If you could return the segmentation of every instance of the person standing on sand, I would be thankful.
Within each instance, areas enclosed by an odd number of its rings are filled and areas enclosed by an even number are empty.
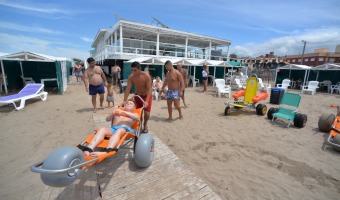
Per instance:
[[[118,85],[118,83],[120,79],[121,67],[120,69],[119,65],[116,64],[116,65],[111,68],[111,72],[114,86],[115,85]]]
[[[203,92],[206,92],[207,90],[207,83],[209,72],[208,67],[207,65],[203,65],[202,76],[203,88]]]
[[[185,83],[187,83],[188,75],[188,71],[186,69],[182,68],[182,64],[180,62],[177,66],[178,69],[177,69],[181,74],[182,75],[185,86],[188,85]],[[186,103],[185,102],[185,95],[184,97],[185,91],[185,87],[184,87],[183,91],[183,95],[181,96],[182,102],[183,100],[184,107],[188,107]]]
[[[183,119],[183,116],[181,111],[180,102],[180,98],[183,94],[183,91],[185,87],[182,75],[181,74],[178,70],[174,69],[173,65],[172,64],[169,60],[165,62],[166,69],[168,70],[168,71],[162,87],[159,92],[160,95],[166,86],[168,86],[168,90],[166,95],[168,111],[169,116],[168,120],[172,120],[172,102],[174,102],[175,109],[176,108],[179,112],[179,119]]]
[[[150,113],[152,104],[152,83],[150,75],[148,73],[141,71],[141,66],[139,62],[134,62],[131,64],[131,68],[132,74],[128,77],[128,81],[126,89],[124,95],[124,102],[127,100],[131,90],[133,84],[135,87],[136,95],[139,95],[144,101],[144,121],[143,128],[141,132],[142,133],[147,133],[148,131],[148,127],[147,123],[150,117]],[[138,109],[139,108],[143,106],[143,102],[137,97],[134,98]]]
[[[76,77],[77,82],[79,82],[79,80],[82,81],[83,79],[83,75],[82,70],[83,68],[81,64],[80,63],[76,64],[73,68],[72,75],[73,73]]]
[[[100,97],[100,106],[103,107],[104,95],[105,91],[104,84],[107,85],[107,83],[105,75],[103,71],[100,66],[96,66],[95,64],[95,60],[91,57],[87,59],[87,61],[89,65],[87,69],[85,70],[84,75],[84,81],[86,92],[90,92],[88,94],[92,96],[93,112],[96,112],[96,99],[98,93]]]

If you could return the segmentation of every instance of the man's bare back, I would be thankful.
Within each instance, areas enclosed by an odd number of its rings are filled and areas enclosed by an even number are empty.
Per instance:
[[[95,68],[88,67],[85,71],[85,75],[87,79],[88,77],[89,83],[90,84],[96,86],[100,85],[104,83],[104,81],[102,77],[103,72],[101,68],[98,66],[93,67]]]

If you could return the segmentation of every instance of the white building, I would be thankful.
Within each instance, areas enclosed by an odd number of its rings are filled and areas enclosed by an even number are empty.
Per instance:
[[[231,42],[228,40],[212,37],[171,29],[164,26],[160,27],[155,25],[150,25],[124,20],[120,20],[108,29],[100,29],[97,34],[92,44],[91,56],[96,60],[97,64],[104,66],[112,66],[116,64],[123,68],[122,76],[126,78],[130,71],[129,66],[132,61],[138,61],[143,64],[158,65],[163,65],[166,60],[171,60],[175,65],[180,62],[188,66],[201,66],[205,64],[212,66],[226,66],[225,61],[228,61],[229,49]]]

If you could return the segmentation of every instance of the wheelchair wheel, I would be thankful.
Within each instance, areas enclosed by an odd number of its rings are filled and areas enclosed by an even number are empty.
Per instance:
[[[334,121],[335,120],[335,116],[332,114],[322,114],[319,119],[318,123],[318,127],[320,131],[327,132],[329,132]]]
[[[231,113],[231,109],[228,105],[225,109],[224,115],[226,116],[230,114]]]
[[[306,125],[307,121],[307,115],[303,114],[297,113],[294,119],[294,126],[299,127],[297,128],[302,128]]]
[[[338,144],[336,145],[340,145],[340,134],[336,134],[338,135],[335,135],[333,139],[333,143]],[[340,152],[340,147],[333,146],[333,147],[335,150]]]
[[[44,162],[42,166],[43,169],[56,170],[68,168],[82,163],[84,162],[83,152],[77,148],[73,147],[64,146],[57,149],[50,153],[47,158]],[[41,180],[47,185],[55,187],[64,187],[69,185],[73,183],[80,175],[82,171],[81,168],[68,172],[51,174],[47,173],[41,173]]]
[[[262,115],[262,116],[266,114],[267,110],[267,109],[266,105],[262,104],[258,104],[256,107],[256,112],[258,115]]]
[[[273,107],[269,109],[267,113],[267,118],[271,120],[273,119],[273,114],[278,112],[278,108],[273,108]]]
[[[148,133],[142,133],[144,134],[140,134],[140,135],[138,138],[135,149],[135,160],[136,164],[140,167],[145,168],[150,166],[153,160],[154,156],[154,140],[152,135]]]

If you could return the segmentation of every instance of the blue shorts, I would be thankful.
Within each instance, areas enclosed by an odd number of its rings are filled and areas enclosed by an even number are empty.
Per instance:
[[[104,84],[102,84],[98,86],[96,86],[89,84],[89,95],[103,94],[105,93]]]
[[[180,90],[168,90],[166,94],[166,99],[169,100],[179,100],[180,98],[179,93],[180,95]]]
[[[131,128],[127,126],[123,125],[116,125],[118,126],[113,126],[111,129],[113,134],[118,130],[116,129],[123,128],[127,131],[125,132],[128,132],[134,133],[134,130]]]

